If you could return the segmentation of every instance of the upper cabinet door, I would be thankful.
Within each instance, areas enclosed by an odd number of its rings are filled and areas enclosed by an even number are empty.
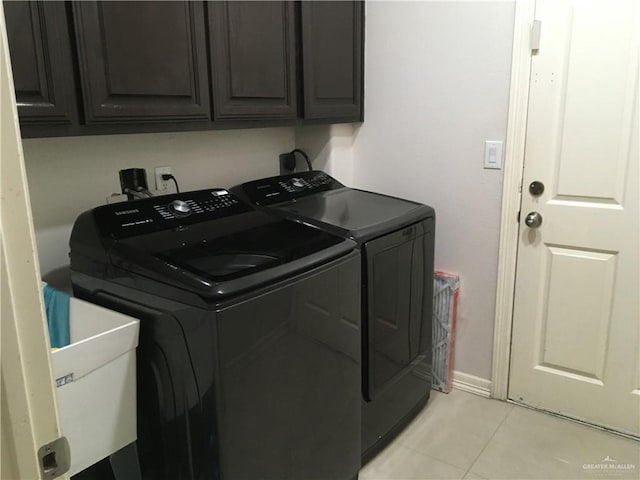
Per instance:
[[[363,20],[363,3],[359,1],[301,1],[302,52],[304,75],[304,119],[338,119],[362,120]]]
[[[4,7],[8,38],[19,115],[22,125],[77,124],[77,108],[71,49],[65,5],[63,2],[32,2],[4,1]]]
[[[294,119],[297,115],[296,94],[294,2],[284,1],[232,1],[208,3],[212,71],[214,119],[259,119],[263,118]]]
[[[205,29],[202,3],[188,1],[118,2],[114,1],[96,2],[80,1],[73,4],[80,74],[87,124],[206,120],[210,118]]]

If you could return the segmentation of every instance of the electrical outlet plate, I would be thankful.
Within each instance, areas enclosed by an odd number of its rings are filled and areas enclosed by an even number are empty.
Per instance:
[[[155,172],[156,190],[161,191],[169,189],[169,185],[171,182],[171,180],[163,180],[162,177],[163,174],[172,174],[172,170],[170,166],[161,166],[159,167],[155,167]]]

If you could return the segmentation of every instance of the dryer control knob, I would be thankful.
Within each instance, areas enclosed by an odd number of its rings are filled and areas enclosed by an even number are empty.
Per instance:
[[[301,179],[297,178],[293,178],[292,181],[293,186],[299,188],[301,188],[305,186],[304,182]]]
[[[173,213],[179,216],[187,216],[191,213],[191,209],[187,202],[180,200],[175,200],[169,204],[169,210]]]

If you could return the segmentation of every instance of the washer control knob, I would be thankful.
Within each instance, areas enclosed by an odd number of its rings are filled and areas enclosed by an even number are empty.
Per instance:
[[[305,186],[305,185],[301,179],[297,178],[293,178],[292,180],[292,184],[294,187],[301,188]]]
[[[187,216],[191,213],[191,209],[187,202],[180,200],[175,200],[169,204],[169,210],[173,213],[179,216]]]

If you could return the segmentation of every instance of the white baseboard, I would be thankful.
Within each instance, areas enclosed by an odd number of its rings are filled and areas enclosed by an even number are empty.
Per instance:
[[[453,387],[457,389],[485,397],[490,397],[491,391],[491,381],[486,379],[469,374],[454,370],[453,373]]]

